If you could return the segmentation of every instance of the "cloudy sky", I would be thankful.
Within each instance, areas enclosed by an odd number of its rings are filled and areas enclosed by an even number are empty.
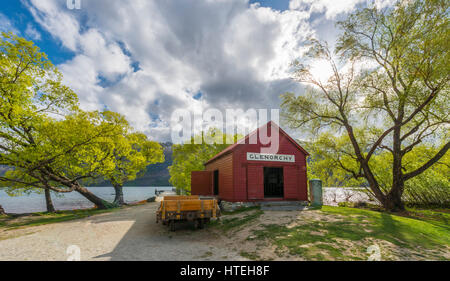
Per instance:
[[[173,111],[181,108],[197,112],[210,108],[216,108],[223,111],[228,108],[279,108],[279,95],[288,91],[302,93],[302,86],[290,79],[290,63],[302,55],[304,39],[312,36],[333,43],[339,32],[333,24],[360,5],[364,5],[366,0],[144,0],[80,0],[82,9],[69,9],[66,0],[10,0],[0,5],[0,31],[11,31],[35,42],[61,70],[65,81],[79,96],[81,105],[86,110],[107,109],[123,113],[136,129],[143,131],[157,141],[170,141],[170,118]],[[317,66],[318,75],[323,70]]]

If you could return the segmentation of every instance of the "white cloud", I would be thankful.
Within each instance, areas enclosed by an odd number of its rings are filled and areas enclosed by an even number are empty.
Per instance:
[[[27,24],[27,27],[25,31],[25,34],[33,40],[37,41],[41,40],[41,35],[31,23]]]
[[[7,18],[4,14],[0,13],[0,32],[12,32],[16,34],[16,35],[20,34],[20,33],[8,17]]]
[[[280,93],[299,90],[299,85],[288,79],[290,63],[304,51],[299,47],[306,37],[314,33],[307,22],[309,15],[302,11],[287,11],[283,12],[248,4],[247,0],[213,1],[112,1],[102,0],[83,2],[82,10],[75,12],[67,9],[59,0],[30,0],[29,8],[38,23],[60,41],[64,47],[74,52],[75,57],[59,66],[64,76],[65,82],[78,93],[83,108],[90,109],[108,108],[126,115],[136,129],[144,131],[160,140],[166,140],[170,134],[170,115],[176,108],[185,108],[200,113],[204,108],[217,107],[225,112],[225,108],[278,107]],[[203,97],[199,100],[193,98],[200,91]]]
[[[170,133],[169,125],[171,113],[178,108],[184,108],[199,112],[206,108],[214,107],[223,110],[230,108],[277,108],[280,102],[279,95],[287,91],[300,92],[302,86],[289,79],[290,63],[304,52],[302,44],[306,38],[316,34],[310,22],[311,12],[322,12],[331,18],[341,13],[351,11],[359,0],[346,0],[338,5],[331,1],[291,0],[291,9],[282,12],[256,5],[249,5],[247,0],[201,1],[197,0],[173,1],[160,0],[150,1],[111,1],[107,0],[83,1],[82,10],[68,10],[65,6],[65,1],[51,0],[29,0],[28,6],[37,22],[66,48],[74,52],[74,58],[60,65],[66,83],[76,91],[84,109],[100,109],[107,108],[124,114],[136,129],[143,131],[159,140],[168,140]],[[202,95],[200,101],[194,98],[200,91]]]
[[[78,21],[73,17],[62,10],[67,8],[65,6],[65,1],[41,0],[30,0],[28,7],[35,19],[42,27],[46,29],[54,36],[62,42],[63,46],[73,51],[77,50],[77,42],[79,39],[79,33],[80,27]]]
[[[340,1],[332,0],[291,0],[289,5],[290,9],[295,10],[307,10],[311,13],[315,12],[316,13],[325,13],[327,19],[333,19],[338,15],[342,13],[346,13],[350,12],[355,8],[357,4],[367,1],[365,0],[338,0]]]
[[[351,12],[359,5],[363,5],[373,7],[380,9],[393,5],[395,1],[389,0],[325,0],[290,0],[289,7],[292,10],[298,10],[307,11],[310,13],[324,13],[327,20],[328,19],[335,19],[338,15]]]

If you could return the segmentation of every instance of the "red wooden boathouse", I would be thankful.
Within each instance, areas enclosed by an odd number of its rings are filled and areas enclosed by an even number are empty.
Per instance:
[[[306,160],[308,153],[294,140],[276,124],[272,121],[251,133],[235,144],[231,145],[205,163],[205,171],[193,171],[191,175],[191,195],[215,195],[223,200],[233,202],[289,200],[296,201],[307,201],[307,183]],[[279,148],[277,154],[261,154],[261,148],[269,145],[262,145],[258,136],[257,141],[252,143],[248,140],[255,135],[259,136],[260,132],[265,126],[270,134],[272,128],[279,131]]]

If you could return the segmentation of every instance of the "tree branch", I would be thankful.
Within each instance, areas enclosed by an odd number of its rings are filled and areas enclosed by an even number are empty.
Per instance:
[[[450,148],[450,142],[449,142],[444,146],[443,146],[439,152],[432,158],[422,166],[414,171],[411,172],[403,175],[403,177],[405,181],[414,177],[422,173],[443,157]]]

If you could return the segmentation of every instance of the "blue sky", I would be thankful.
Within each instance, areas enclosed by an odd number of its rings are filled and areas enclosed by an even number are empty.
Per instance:
[[[61,47],[61,43],[54,39],[51,34],[34,21],[33,17],[22,0],[12,0],[10,1],[4,1],[0,7],[0,12],[9,19],[15,28],[19,31],[21,35],[30,40],[36,41],[35,43],[46,53],[47,53],[54,64],[58,64],[70,59],[74,56],[74,53],[69,51],[66,49]],[[41,34],[41,40],[36,40],[31,36],[26,34],[26,29],[30,25]]]
[[[334,43],[338,32],[333,24],[367,0],[283,0],[279,1],[263,0],[223,0],[219,1],[197,0],[174,1],[158,0],[141,2],[130,0],[115,1],[105,0],[81,0],[81,10],[67,8],[66,0],[13,0],[4,2],[0,7],[0,30],[13,32],[35,42],[64,75],[64,82],[78,93],[81,105],[85,110],[110,109],[125,115],[136,129],[143,131],[159,140],[168,140],[170,136],[170,120],[172,112],[180,108],[201,112],[209,108],[216,108],[224,112],[229,108],[240,108],[244,110],[251,108],[279,108],[279,95],[287,91],[301,93],[305,87],[291,79],[290,63],[301,56],[305,50],[303,44],[308,37],[314,37]],[[318,75],[326,76],[326,69],[317,64]]]

